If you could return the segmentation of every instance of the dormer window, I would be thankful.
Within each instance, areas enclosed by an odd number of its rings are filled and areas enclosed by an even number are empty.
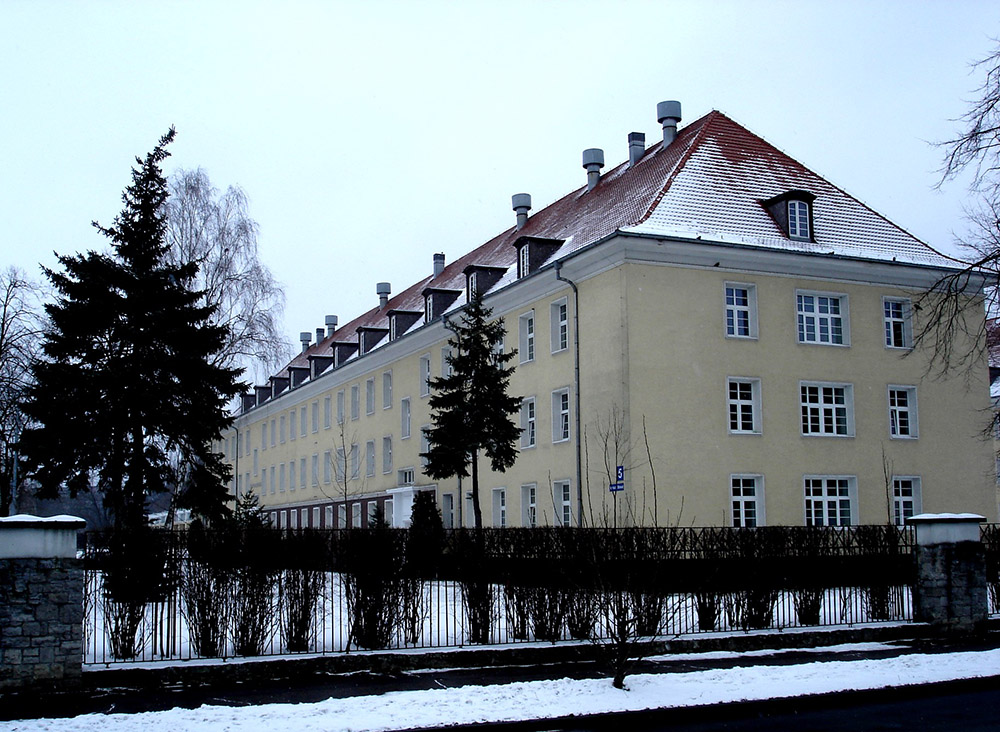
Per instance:
[[[471,300],[476,297],[477,289],[477,272],[470,272],[468,279],[468,299]]]
[[[559,251],[565,240],[530,236],[521,236],[513,244],[517,249],[517,275],[518,279],[522,278],[539,269],[555,254]]]
[[[813,210],[813,204],[816,198],[812,193],[800,190],[791,190],[767,200],[761,202],[777,225],[788,238],[797,241],[814,241]]]
[[[529,246],[526,241],[518,250],[518,278],[523,278],[529,274]]]

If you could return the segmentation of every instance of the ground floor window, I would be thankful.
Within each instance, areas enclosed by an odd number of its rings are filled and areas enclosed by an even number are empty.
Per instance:
[[[731,475],[731,486],[732,524],[735,527],[743,527],[752,528],[764,524],[763,483],[763,477],[759,475]]]
[[[915,476],[893,476],[893,511],[894,523],[898,526],[905,526],[906,519],[921,512],[921,501],[920,478]]]
[[[804,478],[805,501],[805,518],[807,526],[844,526],[856,523],[856,479],[852,476],[808,476]]]

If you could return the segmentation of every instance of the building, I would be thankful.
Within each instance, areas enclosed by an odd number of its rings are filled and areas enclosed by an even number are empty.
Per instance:
[[[480,466],[484,523],[497,526],[624,524],[728,525],[885,523],[921,511],[975,511],[996,520],[994,459],[989,441],[978,438],[990,413],[989,377],[985,357],[962,376],[943,379],[929,376],[927,349],[913,349],[921,293],[959,266],[718,111],[679,129],[680,103],[667,101],[656,107],[664,138],[647,148],[641,132],[628,135],[628,160],[602,175],[604,152],[584,150],[585,185],[532,215],[530,195],[514,195],[514,226],[452,263],[435,253],[426,275],[393,297],[387,282],[378,284],[379,306],[342,325],[331,315],[287,367],[243,399],[243,410],[224,442],[238,492],[254,490],[279,527],[363,525],[380,505],[395,525],[405,525],[415,490],[434,490],[447,525],[471,524],[471,501],[457,481],[431,482],[421,473],[422,428],[430,423],[427,380],[447,366],[447,318],[456,316],[474,288],[506,325],[508,347],[520,351],[511,390],[522,397],[520,458],[505,475]],[[982,302],[973,299],[964,314],[974,321],[984,318]]]

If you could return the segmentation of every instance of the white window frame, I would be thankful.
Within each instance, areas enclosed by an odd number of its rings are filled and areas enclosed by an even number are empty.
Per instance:
[[[296,466],[296,462],[294,459],[288,462],[288,485],[290,491],[295,491],[297,486]]]
[[[287,430],[286,423],[287,419],[285,414],[281,414],[279,418],[279,444],[286,444],[286,434]]]
[[[311,407],[311,423],[312,433],[317,433],[319,429],[319,404],[318,400],[312,402]]]
[[[848,475],[807,475],[803,477],[805,518],[805,526],[842,526],[858,524],[857,477]]]
[[[324,523],[324,528],[329,529],[333,528],[334,522],[334,505],[328,505],[324,507],[323,515]]]
[[[493,518],[493,523],[494,527],[502,528],[506,526],[506,489],[503,487],[493,489],[492,494]]]
[[[452,369],[447,359],[451,356],[451,347],[443,347],[441,350],[441,368],[440,373],[442,378],[446,378],[452,374]]]
[[[421,356],[419,360],[420,396],[424,397],[430,395],[431,363],[431,357],[429,353]]]
[[[300,437],[305,438],[307,434],[307,421],[308,417],[306,407],[305,405],[302,405],[299,411],[300,433]]]
[[[289,437],[291,441],[295,441],[297,438],[297,409],[292,409],[289,413]]]
[[[560,443],[569,441],[572,435],[571,420],[570,391],[568,387],[552,391],[552,443]]]
[[[355,384],[351,386],[351,401],[350,405],[351,415],[351,421],[356,420],[360,418],[360,384]]]
[[[520,416],[521,426],[520,446],[523,450],[535,447],[537,442],[537,411],[536,400],[533,396],[522,399]]]
[[[553,354],[562,352],[567,350],[569,346],[568,315],[568,299],[564,297],[550,303],[550,329],[551,351]]]
[[[324,396],[323,413],[324,429],[330,429],[332,426],[332,400],[330,395]]]
[[[799,344],[850,347],[850,332],[849,299],[847,294],[806,290],[795,290],[795,303],[797,330],[797,339]],[[833,313],[834,303],[837,312]]]
[[[921,480],[920,476],[906,475],[893,475],[893,520],[895,525],[900,526],[906,525],[904,519],[922,513],[922,501]]]
[[[301,457],[299,464],[299,485],[301,490],[305,490],[307,485],[307,474],[306,469],[307,457]]]
[[[428,459],[423,455],[430,451],[430,443],[428,435],[428,431],[431,427],[430,423],[421,426],[420,459],[421,468],[425,468],[428,463]]]
[[[537,490],[537,483],[529,483],[521,485],[522,523],[522,527],[536,527],[538,523]]]
[[[374,414],[375,408],[375,381],[374,377],[370,377],[365,381],[366,415],[370,415]]]
[[[269,481],[270,483],[270,494],[274,495],[276,491],[276,473],[275,466],[271,464],[269,473],[270,477]]]
[[[259,453],[257,448],[254,448],[252,457],[253,467],[253,473],[254,477],[257,477],[259,473]]]
[[[401,400],[401,407],[400,411],[401,421],[401,439],[409,439],[411,434],[411,415],[410,398],[406,397]]]
[[[342,503],[337,506],[337,521],[336,528],[341,529],[346,529],[348,519],[347,508],[348,508],[346,503]]]
[[[383,409],[390,409],[392,406],[392,371],[386,371],[382,373]]]
[[[415,484],[415,471],[413,467],[406,467],[397,471],[397,486],[410,486]]]
[[[272,418],[270,425],[270,447],[273,448],[276,446],[277,440],[276,418]]]
[[[351,518],[352,528],[361,528],[362,524],[361,512],[362,506],[360,502],[354,502],[351,506]]]
[[[757,293],[755,283],[724,282],[724,307],[725,330],[727,338],[750,340],[758,338]],[[745,303],[740,293],[745,293]]]
[[[383,442],[382,446],[383,452],[383,474],[388,474],[392,472],[393,457],[392,452],[392,439],[391,435],[383,436]]]
[[[347,455],[345,447],[337,447],[335,452],[336,456],[335,473],[337,483],[342,484],[345,480],[347,472]],[[330,482],[326,480],[326,474],[323,479],[325,483]]]
[[[728,377],[726,388],[728,430],[730,434],[762,434],[761,416],[762,412],[760,379],[751,377]],[[746,424],[748,412],[750,425]],[[750,387],[748,396],[745,387]]]
[[[366,469],[365,473],[367,477],[375,477],[375,440],[370,440],[366,442],[366,451],[365,453]]]
[[[394,527],[394,499],[388,498],[383,501],[383,517],[389,527]]]
[[[339,425],[343,425],[346,417],[346,398],[345,391],[342,389],[337,392],[336,398],[337,424]]]
[[[315,452],[312,456],[312,484],[314,487],[319,485],[319,455]],[[324,453],[324,463],[329,464],[329,451]],[[326,470],[325,465],[323,470]]]
[[[535,331],[535,311],[533,309],[519,316],[519,359],[520,365],[535,361],[535,350],[536,346]]]
[[[267,450],[267,432],[268,426],[266,420],[261,423],[261,443],[260,448],[262,452]]]
[[[894,439],[917,439],[919,435],[917,388],[913,386],[897,385],[889,385],[887,389],[887,397],[890,437]],[[900,396],[906,403],[901,403]]]
[[[518,279],[522,278],[530,274],[530,250],[529,245],[525,242],[518,251]]]
[[[451,493],[443,493],[441,496],[441,504],[442,522],[445,529],[455,528],[454,495]]]
[[[278,477],[279,492],[284,493],[286,490],[286,467],[285,463],[280,463],[278,467],[279,468],[278,473],[279,479]]]
[[[810,223],[810,203],[799,199],[792,199],[787,201],[787,214],[789,238],[800,240],[811,240]]]
[[[853,385],[848,383],[838,383],[803,381],[799,384],[800,400],[800,433],[806,437],[855,437],[853,397]],[[838,393],[842,389],[843,404],[837,402]],[[840,422],[843,418],[844,431],[840,431]],[[814,389],[816,400],[812,399]],[[813,429],[814,425],[818,425],[818,429]]]
[[[912,329],[912,315],[913,311],[910,299],[906,298],[884,296],[882,300],[884,332],[884,345],[887,349],[908,350],[912,349],[913,340]]]
[[[360,448],[357,443],[353,443],[350,447],[350,456],[351,480],[358,480],[361,476],[360,453]]]
[[[574,525],[574,515],[572,499],[572,482],[568,479],[558,480],[553,482],[553,500],[556,511],[556,521],[557,525],[565,527],[570,527]]]
[[[764,476],[759,474],[730,474],[729,490],[731,509],[730,518],[732,527],[739,527],[752,528],[765,525]]]

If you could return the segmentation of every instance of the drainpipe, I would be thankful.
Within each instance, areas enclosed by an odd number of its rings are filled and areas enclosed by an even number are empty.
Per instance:
[[[579,294],[577,286],[572,280],[562,276],[562,261],[558,259],[555,263],[555,271],[557,280],[567,283],[572,288],[574,295],[574,370],[575,412],[576,442],[576,466],[578,517],[577,526],[582,527],[584,523],[582,480],[582,452],[580,378],[579,306]]]

